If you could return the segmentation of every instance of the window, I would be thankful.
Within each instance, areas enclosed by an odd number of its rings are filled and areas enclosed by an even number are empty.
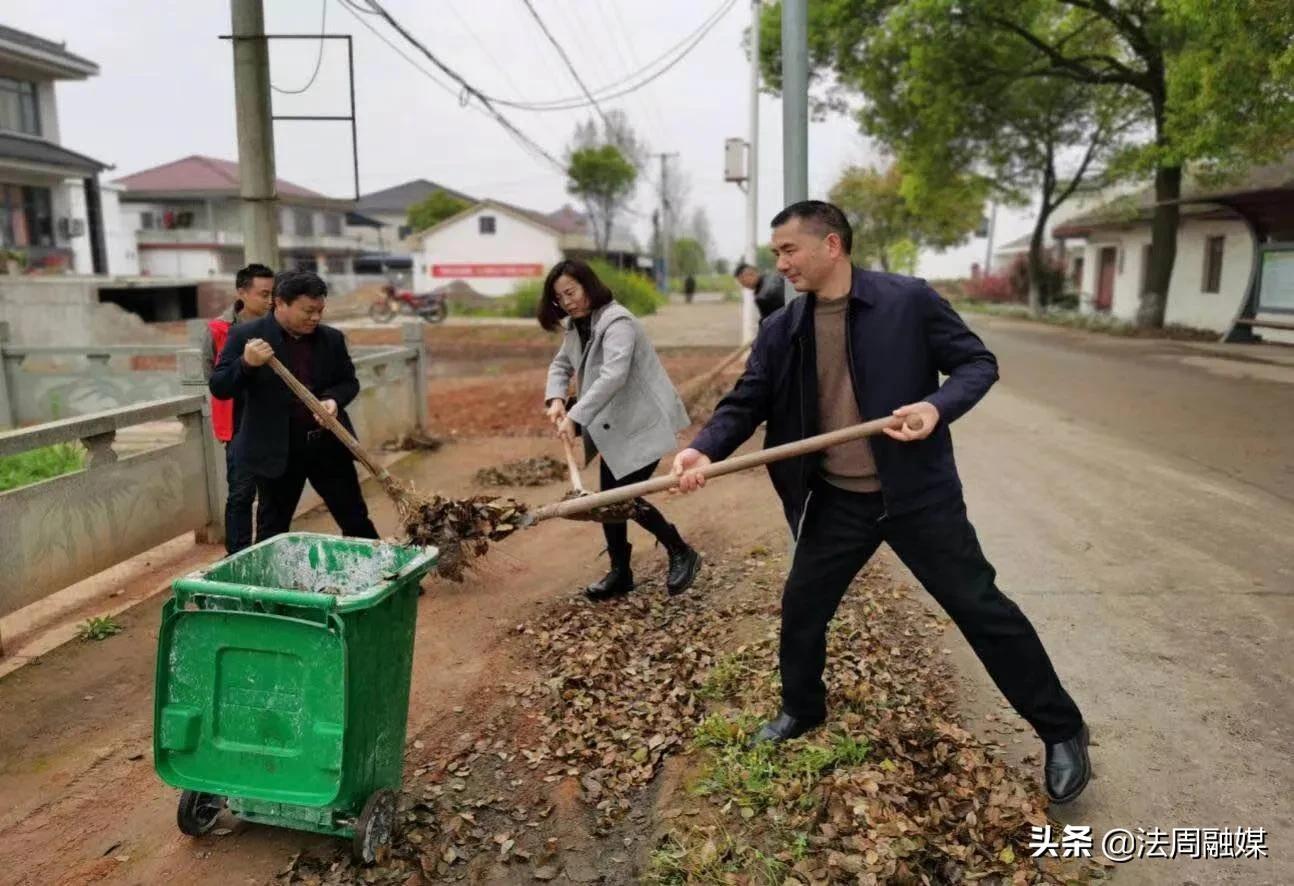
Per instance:
[[[345,256],[337,255],[330,255],[326,257],[326,272],[333,274],[344,274],[347,269]]]
[[[51,193],[48,188],[31,187],[15,185],[0,185],[0,245],[17,248],[37,246],[49,247],[54,246],[54,224]]]
[[[16,131],[33,135],[41,135],[36,89],[35,83],[0,77],[0,130]]]
[[[482,235],[492,235],[496,233],[496,219],[494,216],[484,215],[479,217],[478,223],[479,225],[479,233]]]
[[[313,212],[308,209],[292,209],[293,217],[293,233],[298,236],[313,236],[314,232],[314,219]]]
[[[1225,236],[1212,236],[1207,238],[1205,243],[1202,291],[1206,293],[1220,293],[1225,241]]]
[[[335,213],[324,213],[324,234],[328,236],[342,236],[342,215]]]
[[[1085,261],[1084,256],[1080,255],[1073,260],[1071,279],[1072,288],[1076,291],[1081,290],[1083,283],[1083,276]]]
[[[150,230],[156,228],[156,221],[154,212],[150,211],[142,211],[140,214],[140,229],[145,230]]]

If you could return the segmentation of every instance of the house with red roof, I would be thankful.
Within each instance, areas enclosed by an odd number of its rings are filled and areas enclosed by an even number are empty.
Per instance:
[[[198,278],[232,274],[244,264],[239,168],[236,162],[200,155],[194,155],[116,179],[124,225],[135,233],[141,273],[148,275],[185,278]],[[280,178],[276,182],[280,260],[283,268],[302,268],[325,274],[350,273],[353,257],[364,250],[358,234],[347,228],[346,216],[354,207],[353,201],[335,199]]]

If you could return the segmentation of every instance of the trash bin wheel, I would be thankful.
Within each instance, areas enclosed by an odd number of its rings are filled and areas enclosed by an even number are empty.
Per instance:
[[[205,834],[213,828],[221,811],[225,806],[225,798],[217,795],[186,790],[181,793],[177,811],[177,824],[180,831],[189,836],[197,837]]]
[[[396,794],[387,788],[375,792],[369,797],[360,816],[356,821],[352,849],[354,859],[363,864],[371,864],[384,858],[389,850],[395,828],[396,810]]]

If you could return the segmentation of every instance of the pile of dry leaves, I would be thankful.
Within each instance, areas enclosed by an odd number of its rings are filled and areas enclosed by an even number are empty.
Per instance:
[[[565,479],[567,475],[566,465],[558,459],[546,455],[507,462],[501,466],[483,468],[477,471],[474,478],[477,484],[485,486],[508,487],[520,486],[529,487],[540,486]]]
[[[512,499],[481,496],[464,499],[451,499],[437,495],[429,500],[420,502],[405,522],[404,529],[410,543],[423,546],[432,545],[439,549],[437,572],[440,576],[459,582],[470,559],[484,555],[489,547],[489,542],[504,539],[523,524],[528,506]]]
[[[329,859],[295,859],[282,876],[287,883],[543,882],[548,881],[771,883],[1056,883],[1088,880],[1091,870],[1048,868],[1027,857],[1028,825],[1046,823],[1046,803],[1030,774],[1016,772],[996,758],[995,750],[957,725],[950,674],[933,644],[940,622],[877,569],[862,578],[842,606],[830,639],[832,723],[828,728],[782,746],[749,747],[749,729],[777,709],[776,660],[777,590],[784,564],[762,556],[711,561],[690,593],[670,599],[653,579],[624,599],[597,606],[575,599],[555,603],[536,621],[516,627],[533,671],[445,747],[410,752],[430,761],[408,773],[401,805],[401,833],[386,863],[360,871],[341,853]],[[652,807],[666,759],[691,751],[683,790],[668,792],[661,810]],[[594,842],[577,850],[569,836],[580,829]]]

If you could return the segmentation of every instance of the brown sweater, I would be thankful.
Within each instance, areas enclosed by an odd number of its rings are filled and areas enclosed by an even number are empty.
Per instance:
[[[848,297],[829,301],[818,299],[815,306],[815,338],[820,432],[827,432],[859,423],[861,419],[848,365],[845,319]],[[881,491],[869,440],[862,439],[830,448],[824,452],[821,468],[824,479],[833,485],[849,491],[867,493]]]

